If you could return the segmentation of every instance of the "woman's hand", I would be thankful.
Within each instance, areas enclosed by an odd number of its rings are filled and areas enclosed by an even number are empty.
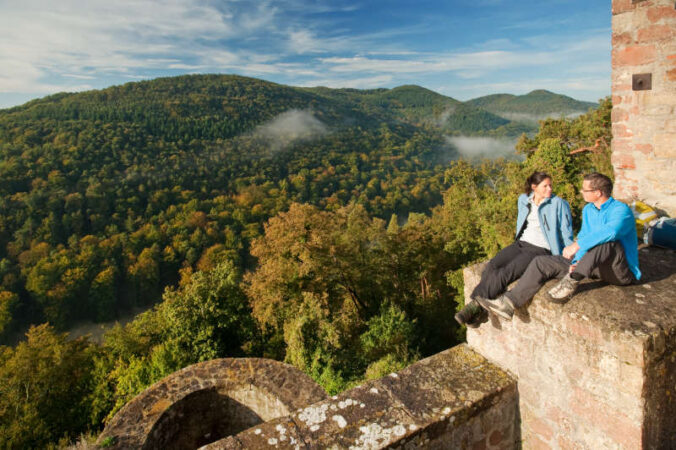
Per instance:
[[[581,247],[575,241],[574,243],[568,246],[563,249],[562,256],[567,259],[571,259],[572,260],[575,255],[580,248]]]

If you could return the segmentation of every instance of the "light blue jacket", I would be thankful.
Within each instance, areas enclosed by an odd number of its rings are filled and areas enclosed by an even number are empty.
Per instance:
[[[582,225],[577,237],[577,242],[580,247],[572,262],[574,264],[581,259],[588,250],[596,246],[607,242],[616,241],[620,242],[624,250],[628,265],[637,280],[641,277],[638,262],[638,243],[634,215],[627,205],[611,197],[598,208],[593,203],[589,203],[583,208]]]
[[[572,215],[568,202],[554,195],[541,201],[538,210],[538,215],[542,229],[549,244],[552,255],[561,255],[563,248],[573,243]],[[517,201],[518,211],[516,233],[516,239],[519,239],[525,228],[527,218],[530,211],[531,203],[529,201],[533,194],[528,195],[522,194]]]

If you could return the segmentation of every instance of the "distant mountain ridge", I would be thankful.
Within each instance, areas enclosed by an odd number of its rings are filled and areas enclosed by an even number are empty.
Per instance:
[[[530,118],[530,120],[564,116],[585,113],[591,108],[597,108],[599,103],[580,101],[564,95],[558,94],[545,90],[534,90],[527,94],[518,96],[510,94],[493,94],[469,100],[465,103],[511,120],[517,119],[523,114],[522,120]]]
[[[288,109],[312,108],[317,114],[332,122],[338,119],[365,122],[392,120],[433,127],[451,135],[515,136],[534,131],[538,119],[580,114],[598,105],[544,90],[535,90],[525,95],[499,94],[488,95],[463,102],[417,85],[404,85],[390,89],[385,88],[362,90],[358,89],[317,87],[303,88],[283,85],[258,79],[231,75],[191,75],[162,78],[78,93],[61,93],[34,100],[22,105],[0,111],[0,115],[29,116],[33,118],[49,116],[60,119],[124,120],[130,122],[143,122],[151,116],[153,121],[174,122],[174,126],[162,128],[172,130],[200,124],[194,122],[209,122],[201,128],[219,131],[221,136],[231,136],[236,132],[262,122]],[[222,123],[216,127],[212,126],[214,121]]]

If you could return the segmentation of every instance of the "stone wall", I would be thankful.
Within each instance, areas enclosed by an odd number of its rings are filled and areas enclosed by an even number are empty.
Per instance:
[[[469,329],[467,335],[468,345],[492,361],[517,376],[522,439],[524,448],[569,449],[575,448],[674,449],[676,443],[676,252],[647,247],[640,250],[640,264],[644,277],[641,284],[623,287],[610,286],[597,281],[589,281],[582,284],[577,294],[565,306],[548,303],[542,293],[556,281],[550,281],[524,310],[518,311],[511,322],[493,317],[477,329]],[[478,282],[483,265],[477,265],[465,270],[465,293],[470,292]]]
[[[98,445],[108,441],[114,443],[107,448],[128,449],[175,449],[196,448],[264,422],[285,415],[299,408],[326,398],[326,393],[309,377],[293,366],[271,360],[257,358],[227,359],[209,361],[193,365],[176,372],[156,383],[134,398],[117,413],[98,438]]]
[[[626,200],[640,199],[667,212],[670,216],[676,216],[676,113],[676,4],[674,0],[612,0],[612,133],[612,158],[615,174],[615,197]]]
[[[454,448],[473,449],[516,449],[519,444],[516,384],[512,377],[463,344],[420,361],[397,373],[372,381],[328,399],[299,409],[290,415],[257,426],[203,448],[208,449],[282,449],[329,448],[342,449],[413,448],[446,449]]]

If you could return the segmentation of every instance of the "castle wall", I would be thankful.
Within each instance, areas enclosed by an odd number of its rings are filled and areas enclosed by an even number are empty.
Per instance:
[[[520,425],[524,448],[568,449],[573,448],[676,449],[676,397],[672,391],[676,381],[676,299],[674,295],[676,284],[676,252],[652,248],[645,248],[640,251],[640,263],[643,274],[642,284],[623,287],[610,286],[597,281],[584,282],[565,306],[547,302],[543,294],[556,282],[551,282],[542,289],[527,308],[518,311],[512,321],[506,321],[491,315],[491,322],[482,324],[478,329],[468,329],[467,338],[469,346],[491,361],[513,373],[518,379]],[[465,269],[465,293],[470,292],[477,285],[484,264]]]
[[[639,199],[663,210],[672,216],[676,216],[676,5],[673,0],[612,0],[612,101],[612,161],[615,173],[615,197],[624,200]]]
[[[306,448],[357,449],[402,448],[451,449],[459,448],[492,450],[517,448],[519,444],[516,384],[512,377],[464,345],[460,345],[422,360],[395,374],[371,381],[326,400],[299,409],[288,416],[262,424],[204,447],[204,449],[293,449]]]

